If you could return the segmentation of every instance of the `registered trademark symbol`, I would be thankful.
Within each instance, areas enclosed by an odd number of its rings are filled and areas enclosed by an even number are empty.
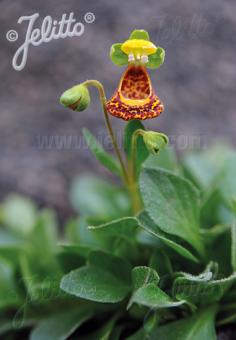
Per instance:
[[[95,21],[95,17],[94,13],[90,12],[88,12],[84,15],[84,19],[86,23],[90,24],[94,22]]]

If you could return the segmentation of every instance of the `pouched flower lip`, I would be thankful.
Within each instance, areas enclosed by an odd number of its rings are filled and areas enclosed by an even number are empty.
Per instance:
[[[128,66],[121,78],[119,85],[113,96],[106,104],[107,111],[112,115],[127,121],[134,119],[143,120],[158,117],[163,112],[164,108],[163,104],[155,93],[153,89],[151,81],[146,69],[146,66],[151,65],[157,67],[161,65],[164,60],[164,54],[162,49],[155,46],[149,39],[149,35],[144,30],[135,30],[131,35],[129,39],[122,44],[115,44],[111,50],[111,59],[118,65],[123,65],[127,62]],[[149,61],[150,56],[153,56],[153,60]]]
[[[146,68],[143,66],[129,65],[127,69],[122,77],[119,85],[117,90],[111,99],[107,102],[106,107],[108,112],[112,115],[127,121],[128,120],[136,119],[143,120],[156,117],[160,115],[164,109],[164,107],[162,103],[158,97],[154,92],[152,86],[151,81],[146,71]]]

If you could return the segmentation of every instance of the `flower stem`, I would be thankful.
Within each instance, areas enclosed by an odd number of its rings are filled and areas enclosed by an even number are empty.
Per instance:
[[[136,129],[132,136],[131,143],[131,159],[129,162],[129,174],[131,178],[135,181],[136,181],[136,177],[135,168],[136,163],[137,147],[137,139],[139,135],[143,135],[144,131],[141,129]]]
[[[141,209],[142,205],[140,197],[140,192],[139,194],[137,179],[135,169],[136,162],[137,146],[137,140],[138,136],[143,134],[143,130],[142,129],[138,129],[133,133],[131,141],[131,157],[129,161],[128,162],[129,185],[129,189],[131,197],[133,207],[133,211],[136,215]]]
[[[107,128],[111,138],[114,148],[116,154],[121,166],[122,170],[123,177],[125,184],[128,184],[129,179],[128,178],[128,174],[119,147],[115,137],[115,135],[111,125],[108,113],[106,107],[106,97],[105,92],[103,86],[99,81],[95,80],[88,80],[83,83],[83,85],[88,86],[93,86],[97,88],[99,93],[100,100],[103,110],[105,120]]]
[[[99,81],[95,80],[88,80],[83,83],[84,86],[93,86],[97,88],[99,93],[100,100],[103,110],[106,125],[112,141],[114,149],[121,166],[123,178],[125,184],[129,192],[132,204],[132,209],[134,214],[138,213],[141,209],[142,206],[136,178],[135,169],[136,157],[137,149],[136,147],[138,134],[142,134],[144,132],[140,129],[136,130],[132,136],[131,147],[131,159],[128,164],[128,172],[127,170],[120,150],[117,142],[115,136],[106,107],[106,97],[105,92],[103,86]]]

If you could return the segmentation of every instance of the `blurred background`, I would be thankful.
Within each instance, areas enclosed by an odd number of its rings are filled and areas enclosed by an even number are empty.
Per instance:
[[[66,89],[87,79],[97,79],[103,83],[108,97],[112,95],[124,70],[112,64],[109,58],[109,49],[112,44],[126,40],[133,29],[142,28],[150,32],[151,40],[166,50],[166,59],[164,64],[159,70],[150,71],[154,86],[165,105],[165,111],[159,119],[146,121],[145,125],[154,130],[162,131],[169,135],[173,146],[181,153],[191,149],[207,148],[216,138],[225,139],[235,145],[236,117],[236,100],[235,93],[236,75],[235,60],[236,44],[236,4],[234,0],[200,0],[190,1],[186,0],[172,1],[168,0],[132,1],[49,0],[45,1],[20,0],[16,1],[0,0],[1,31],[0,68],[1,75],[0,92],[1,109],[0,130],[0,192],[2,200],[8,194],[14,192],[22,193],[30,196],[41,206],[47,205],[56,209],[62,219],[67,218],[72,213],[68,198],[68,188],[75,175],[89,172],[109,176],[91,155],[82,139],[82,127],[86,126],[93,132],[108,151],[111,146],[104,125],[103,116],[96,91],[91,91],[92,103],[88,110],[82,113],[77,113],[64,109],[59,103],[60,94]],[[62,14],[74,12],[76,20],[84,23],[85,29],[83,36],[56,40],[29,48],[28,60],[24,69],[18,73],[12,66],[12,59],[18,47],[24,42],[27,23],[17,24],[18,17],[40,13],[35,25],[39,29],[44,16],[49,15],[60,21]],[[119,140],[121,144],[124,122],[114,118],[112,122]],[[16,42],[9,42],[6,38],[6,33],[11,29],[17,30],[19,37]],[[84,15],[91,11],[95,16],[95,21],[89,24],[84,22]]]

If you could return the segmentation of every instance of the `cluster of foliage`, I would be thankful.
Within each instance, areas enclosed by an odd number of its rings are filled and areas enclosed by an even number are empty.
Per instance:
[[[236,166],[236,154],[232,149],[216,146],[211,149],[187,154],[181,161],[177,160],[172,148],[166,148],[157,155],[149,155],[140,135],[137,145],[136,170],[138,174],[143,210],[134,216],[127,190],[94,176],[81,176],[74,181],[70,194],[72,205],[79,213],[79,217],[72,218],[64,228],[64,235],[59,235],[54,213],[49,210],[38,211],[32,202],[19,196],[11,196],[1,205],[0,252],[0,335],[7,339],[12,339],[30,334],[30,340],[65,339],[146,339],[185,340],[189,339],[216,340],[217,327],[236,322],[236,206],[235,202],[236,192],[235,170]],[[114,157],[108,154],[87,129],[84,134],[88,144],[98,160],[116,175],[120,175],[120,169]],[[129,158],[132,135],[136,129],[144,129],[140,121],[131,121],[125,127],[124,150]]]

